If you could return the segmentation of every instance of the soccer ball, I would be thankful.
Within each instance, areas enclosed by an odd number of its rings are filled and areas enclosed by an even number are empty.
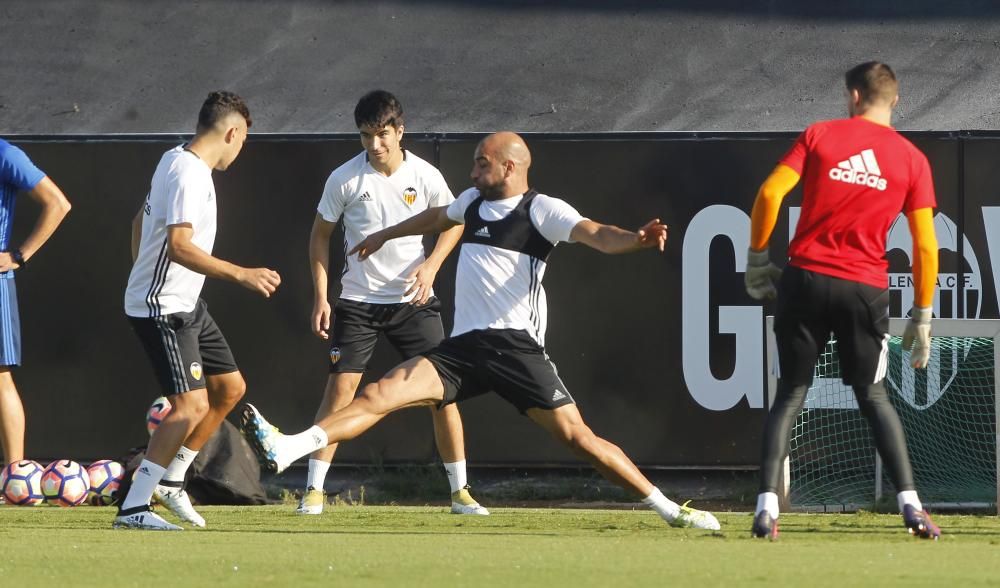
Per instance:
[[[41,478],[42,493],[48,502],[67,507],[80,505],[86,500],[90,487],[89,477],[86,470],[79,463],[69,460],[59,460],[49,464],[45,469]]]
[[[22,460],[8,465],[0,474],[0,488],[6,501],[10,504],[26,506],[32,506],[40,504],[45,500],[41,490],[41,479],[43,472],[41,465],[34,461],[28,460]]]
[[[124,475],[124,466],[118,462],[111,460],[100,460],[91,464],[87,470],[90,484],[89,502],[96,506],[104,506],[114,504],[117,498],[117,494]]]
[[[161,396],[155,400],[147,412],[146,419],[146,427],[150,437],[158,427],[164,418],[168,415],[172,408],[172,405],[166,397]]]

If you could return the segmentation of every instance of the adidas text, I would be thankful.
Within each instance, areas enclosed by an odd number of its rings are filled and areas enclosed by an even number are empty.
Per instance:
[[[887,180],[881,177],[881,172],[872,149],[866,149],[857,154],[852,156],[845,160],[838,163],[837,167],[831,168],[828,174],[831,179],[849,184],[865,186],[883,191],[887,188]]]

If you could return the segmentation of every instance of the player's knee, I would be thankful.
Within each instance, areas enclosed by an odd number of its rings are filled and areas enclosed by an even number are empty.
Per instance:
[[[210,403],[204,390],[199,391],[194,391],[183,394],[173,401],[173,407],[167,418],[176,419],[191,420],[197,422],[206,416],[210,408]]]
[[[356,401],[361,402],[366,409],[371,413],[380,414],[388,411],[391,404],[388,387],[379,382],[375,382],[365,386]]]
[[[584,425],[570,427],[565,433],[565,443],[576,453],[582,455],[594,455],[598,453],[600,446],[597,438],[590,428]]]
[[[246,382],[241,376],[236,380],[229,383],[223,388],[221,401],[225,404],[232,407],[239,403],[245,395],[246,391]]]

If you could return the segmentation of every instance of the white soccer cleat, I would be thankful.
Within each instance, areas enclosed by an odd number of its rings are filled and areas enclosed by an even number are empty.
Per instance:
[[[241,429],[244,436],[255,452],[262,467],[275,474],[281,473],[290,465],[290,461],[285,461],[281,456],[279,450],[281,442],[285,436],[278,429],[267,421],[252,404],[246,403],[241,415]]]
[[[172,487],[161,484],[156,487],[153,495],[154,499],[175,514],[180,520],[196,526],[204,528],[206,525],[205,519],[198,513],[194,509],[190,500],[189,496],[182,487]]]
[[[463,488],[451,494],[452,498],[451,513],[462,515],[475,515],[486,516],[490,514],[488,510],[477,502],[471,495],[470,491],[470,486],[467,485]]]
[[[702,529],[709,530],[721,530],[720,523],[712,513],[691,508],[687,506],[690,501],[681,506],[678,515],[668,523],[674,527]]]
[[[296,513],[302,515],[317,515],[322,514],[325,505],[326,495],[324,491],[310,486],[306,490],[302,497],[296,510]]]
[[[118,529],[133,529],[148,530],[171,531],[180,531],[184,529],[177,525],[170,523],[151,511],[149,505],[141,505],[143,506],[120,510],[111,527]]]

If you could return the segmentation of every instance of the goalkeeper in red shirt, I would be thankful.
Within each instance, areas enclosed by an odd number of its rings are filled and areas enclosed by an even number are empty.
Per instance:
[[[846,75],[849,118],[816,123],[807,128],[761,186],[752,209],[751,238],[745,280],[748,293],[757,300],[778,298],[774,328],[778,348],[779,374],[775,401],[767,418],[763,439],[760,490],[752,531],[753,537],[777,537],[779,512],[777,490],[783,462],[788,454],[790,433],[813,379],[815,364],[831,333],[836,336],[843,381],[853,388],[860,410],[872,427],[878,451],[898,492],[898,504],[908,531],[920,537],[936,539],[941,533],[919,503],[902,425],[883,384],[887,367],[889,304],[886,246],[887,231],[901,211],[906,215],[913,238],[914,302],[902,343],[914,368],[925,368],[929,357],[930,325],[938,264],[938,250],[933,223],[933,209],[936,204],[930,167],[924,154],[890,126],[892,111],[898,100],[898,82],[889,65],[870,61],[852,68]],[[767,246],[783,199],[802,178],[804,182],[801,212],[784,272],[769,262]]]

